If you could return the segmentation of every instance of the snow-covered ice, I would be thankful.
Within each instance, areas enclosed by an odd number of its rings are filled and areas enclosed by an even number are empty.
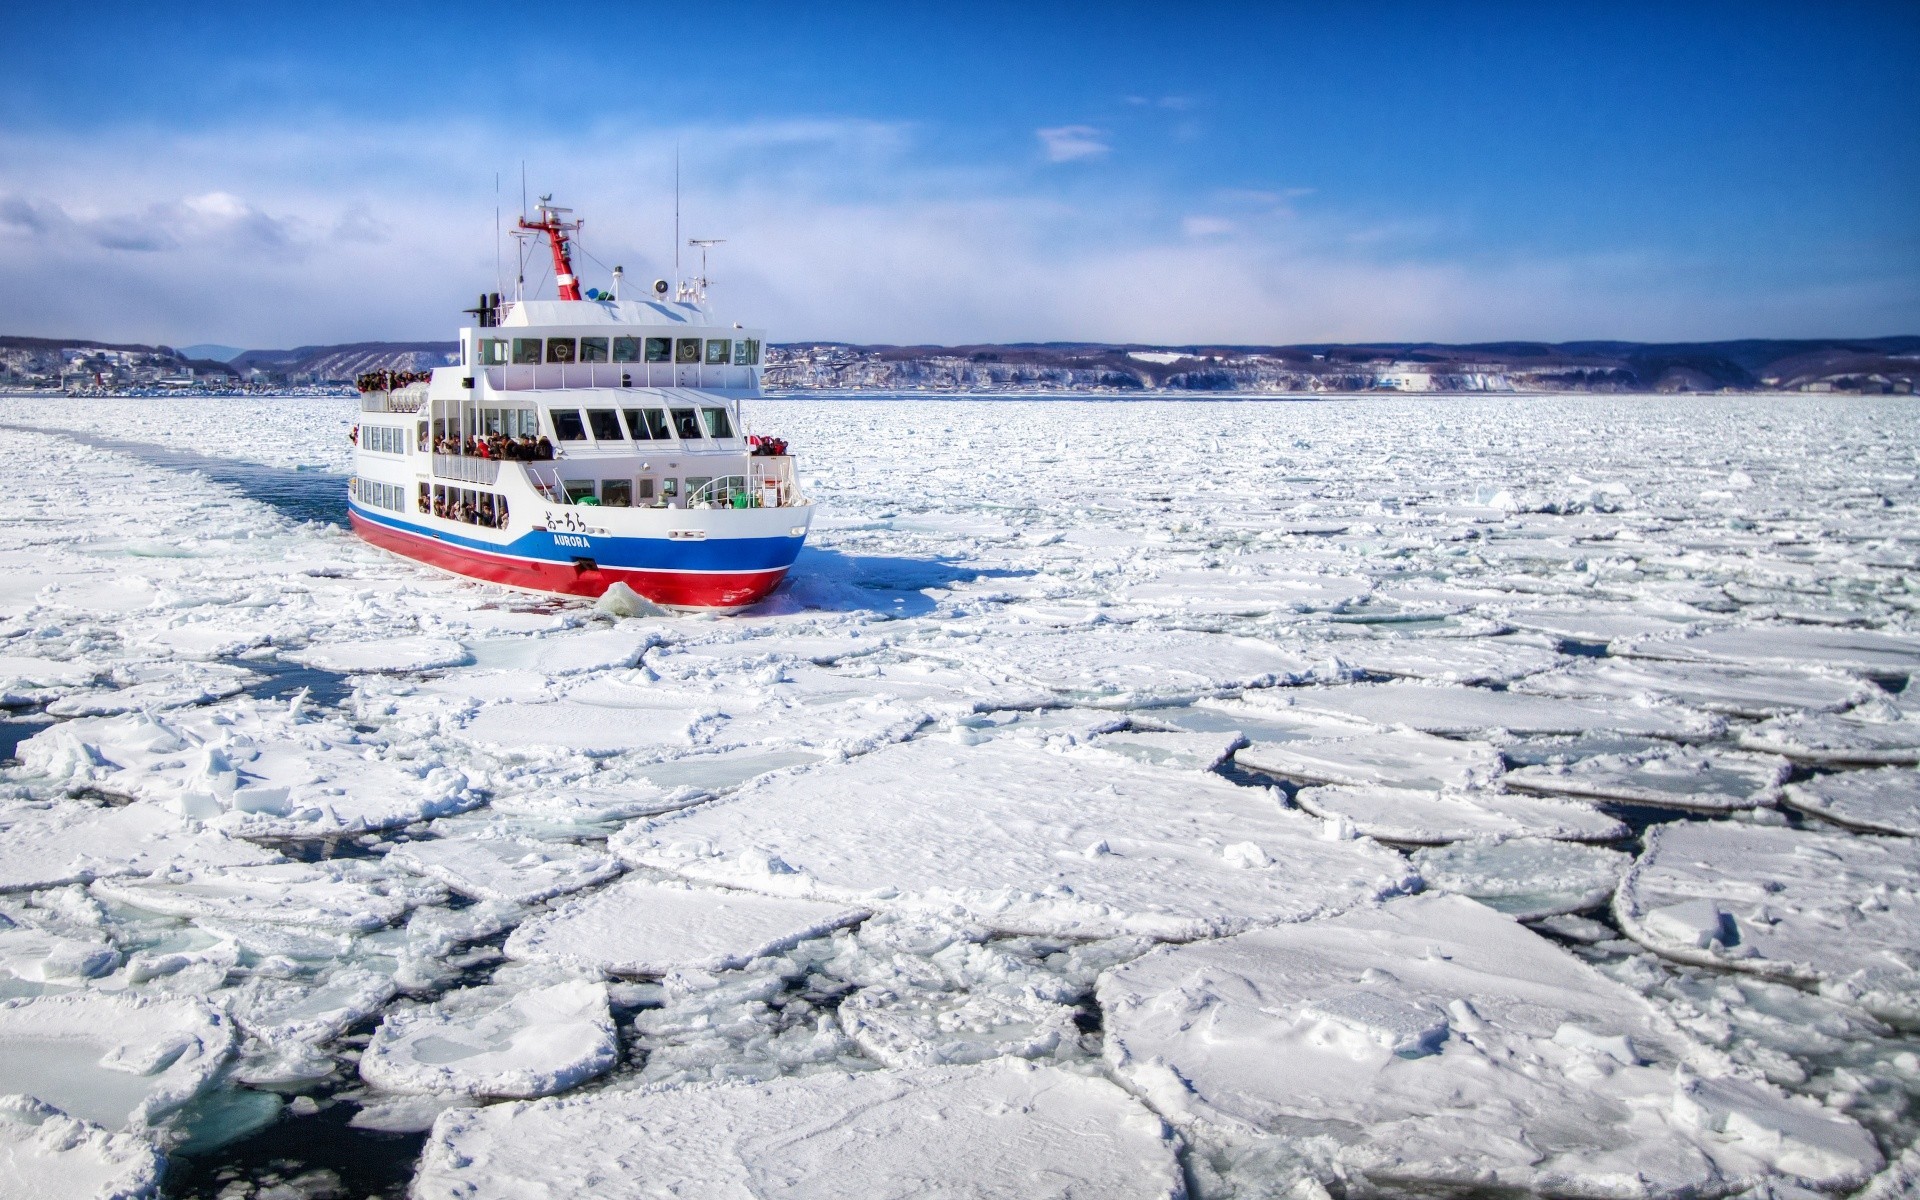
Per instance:
[[[455,1094],[478,1097],[538,1097],[565,1090],[612,1069],[619,1057],[618,1037],[609,1010],[605,984],[574,980],[554,983],[513,994],[499,987],[454,991],[427,1007],[390,1010],[360,1060],[360,1073],[367,1081],[389,1091]]]
[[[1920,770],[1910,767],[1888,767],[1816,776],[1784,789],[1785,802],[1794,808],[1863,831],[1920,837]]]
[[[64,1145],[74,1181],[142,1163],[141,1146],[212,1165],[236,1136],[236,1163],[282,1136],[323,1160],[352,1144],[310,1124],[350,1110],[354,1130],[416,1131],[491,1088],[571,1086],[599,1068],[601,1008],[515,1007],[550,989],[600,988],[620,1045],[549,1127],[570,1154],[603,1148],[569,1136],[635,1095],[663,1114],[699,1095],[778,1096],[766,1112],[831,1112],[840,1088],[899,1087],[887,1109],[997,1133],[1020,1088],[973,1115],[947,1081],[975,1070],[1092,1086],[1104,1044],[1139,1034],[1095,981],[1266,940],[1319,944],[1458,893],[1532,922],[1552,940],[1482,916],[1438,916],[1357,968],[1383,1006],[1287,986],[1263,1015],[1192,991],[1187,1000],[1258,1023],[1318,1003],[1313,1028],[1412,1051],[1446,1019],[1438,1053],[1387,1063],[1383,1093],[1349,1059],[1297,1080],[1261,1041],[1168,1032],[1199,1088],[1231,1072],[1307,1089],[1299,1138],[1190,1121],[1171,1092],[1120,1096],[1081,1143],[1051,1116],[1023,1125],[1063,1188],[1104,1186],[1113,1113],[1179,1116],[1190,1140],[1138,1142],[1156,1167],[1119,1173],[1207,1197],[1436,1190],[1434,1165],[1500,1164],[1469,1186],[1639,1196],[1686,1178],[1700,1193],[1844,1186],[1798,1131],[1756,1151],[1798,1109],[1749,1087],[1758,1076],[1869,1126],[1893,1164],[1874,1186],[1894,1195],[1920,1140],[1920,1044],[1908,1021],[1910,776],[1920,755],[1920,549],[1920,415],[1906,398],[1687,396],[1300,402],[766,399],[749,406],[756,431],[795,432],[818,518],[793,579],[754,611],[722,617],[539,598],[451,578],[368,547],[338,527],[354,404],[339,399],[0,399],[0,447],[29,462],[0,504],[0,786],[0,999],[208,1006],[232,1040],[204,1080],[103,1070],[104,1044],[67,1044],[42,1095],[0,1115],[0,1147]],[[1390,1113],[1392,1087],[1478,1047],[1502,1058],[1456,1121]],[[1423,951],[1485,937],[1530,978],[1558,980],[1547,1018],[1507,1003],[1521,985],[1447,976]],[[1614,1037],[1597,1013],[1668,1028],[1626,1033],[1637,1066],[1559,1026]],[[667,1180],[722,1143],[688,1136],[653,1146]],[[276,1171],[272,1186],[335,1187],[320,1161]],[[152,1088],[191,1099],[123,1129]],[[840,1164],[787,1185],[857,1192]],[[1636,832],[1660,809],[1690,809],[1697,825]],[[1341,1111],[1392,1117],[1354,1142]],[[1481,1031],[1447,1009],[1487,991]],[[503,1109],[446,1117],[490,1129]]]
[[[1786,828],[1682,821],[1649,830],[1645,849],[1616,892],[1613,910],[1624,932],[1653,951],[1676,959],[1804,983],[1894,1020],[1920,1021],[1920,842]]]
[[[1501,778],[1506,787],[1524,791],[1706,812],[1722,812],[1766,806],[1779,800],[1789,765],[1777,757],[1666,746],[1636,753],[1592,756],[1565,763],[1541,764],[1512,769]]]
[[[0,1175],[11,1194],[36,1200],[138,1200],[157,1195],[164,1161],[151,1142],[135,1135],[109,1131],[96,1124],[71,1117],[52,1106],[24,1095],[0,1095]]]
[[[1128,932],[1180,939],[1224,933],[1262,922],[1305,919],[1403,889],[1410,881],[1403,861],[1364,842],[1328,840],[1319,822],[1283,808],[1277,795],[1188,771],[1116,762],[1114,757],[1002,734],[971,745],[924,738],[866,754],[840,766],[769,778],[724,800],[627,827],[612,843],[627,861],[713,884],[848,903],[963,910],[983,924],[1006,931],[1096,937]]]
[[[1174,1198],[1186,1195],[1172,1139],[1159,1119],[1112,1083],[1057,1068],[1006,1063],[786,1079],[766,1083],[660,1088],[448,1112],[434,1125],[412,1193],[421,1200],[486,1200],[530,1195],[593,1195],[610,1200],[672,1194],[738,1200],[775,1193],[796,1197],[885,1196],[1053,1197]]]
[[[512,959],[565,964],[619,976],[660,976],[679,969],[719,971],[735,968],[864,918],[867,910],[838,904],[634,878],[556,908],[517,928],[507,941],[506,952]]]
[[[1861,1184],[1882,1165],[1882,1156],[1865,1130],[1843,1115],[1786,1096],[1671,1028],[1649,1003],[1508,918],[1462,896],[1407,898],[1318,921],[1247,932],[1224,940],[1160,949],[1103,977],[1099,997],[1108,1017],[1107,1058],[1138,1094],[1196,1136],[1286,1137],[1311,1164],[1359,1177],[1380,1191],[1418,1193],[1470,1187],[1575,1196],[1725,1194],[1781,1177],[1828,1189]]]
[[[87,991],[0,1002],[0,1095],[28,1095],[71,1116],[111,1129],[142,1129],[157,1125],[209,1087],[232,1049],[235,1031],[227,1017],[211,1004],[195,999],[160,999]]]

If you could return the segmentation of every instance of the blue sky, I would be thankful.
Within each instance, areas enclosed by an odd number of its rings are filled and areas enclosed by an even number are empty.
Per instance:
[[[9,71],[0,74],[0,303],[0,332],[251,345],[444,337],[474,293],[495,283],[495,173],[514,211],[520,170],[587,216],[588,280],[618,261],[636,278],[671,273],[673,153],[683,160],[683,235],[720,237],[714,298],[731,315],[785,338],[944,342],[1085,339],[1153,342],[1866,336],[1920,330],[1920,7],[1899,4],[1195,5],[577,5],[544,20],[533,6],[159,6],[102,17],[79,5],[10,12]]]

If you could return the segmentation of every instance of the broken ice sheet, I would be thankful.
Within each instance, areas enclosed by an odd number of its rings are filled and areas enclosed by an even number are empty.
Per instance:
[[[1791,807],[1861,831],[1920,836],[1920,771],[1912,767],[1885,767],[1819,775],[1785,787],[1785,802]]]
[[[849,1039],[878,1061],[892,1067],[972,1063],[1007,1056],[1037,1060],[1058,1054],[1065,1058],[1078,1048],[1079,1034],[1074,1007],[1030,993],[1001,991],[900,993],[889,987],[870,987],[857,991],[840,1002],[836,1016]]]
[[[1505,684],[1552,668],[1565,660],[1554,650],[1513,637],[1448,638],[1413,636],[1383,636],[1346,639],[1333,643],[1328,649],[1346,666],[1371,675],[1391,676],[1454,684]]]
[[[69,787],[91,787],[157,804],[231,833],[255,837],[314,837],[388,828],[478,805],[466,775],[430,756],[415,760],[373,744],[344,717],[330,713],[307,713],[297,704],[240,699],[199,709],[74,720],[46,729],[21,745],[20,756],[26,769]]]
[[[416,906],[445,903],[446,890],[438,884],[364,860],[336,859],[312,863],[290,862],[256,866],[179,868],[139,880],[115,879],[95,881],[94,894],[147,911],[178,917],[224,919],[296,926],[327,933],[365,933],[392,924]]]
[[[1920,638],[1899,633],[1805,625],[1753,625],[1709,630],[1685,637],[1642,637],[1614,647],[1612,652],[1628,656],[1685,661],[1758,664],[1854,671],[1880,678],[1903,679],[1920,671]]]
[[[1283,808],[1275,794],[1195,773],[1117,761],[1113,755],[998,736],[974,746],[923,738],[841,762],[765,778],[724,800],[625,828],[610,844],[624,860],[705,883],[847,903],[963,911],[979,923],[1002,931],[1097,937],[1128,932],[1177,939],[1208,935],[1267,921],[1304,919],[1399,890],[1411,882],[1403,859],[1366,842],[1328,841],[1319,822]]]
[[[1295,1138],[1326,1175],[1357,1176],[1378,1190],[1400,1192],[1489,1186],[1562,1195],[1605,1195],[1623,1177],[1643,1196],[1679,1196],[1754,1186],[1780,1174],[1828,1190],[1862,1183],[1883,1161],[1869,1134],[1845,1116],[1790,1098],[1670,1028],[1650,1004],[1503,915],[1462,896],[1421,896],[1358,909],[1324,920],[1260,929],[1222,940],[1157,949],[1101,978],[1108,1060],[1135,1090],[1193,1136],[1206,1139]]]
[[[1234,752],[1236,763],[1285,779],[1311,784],[1374,785],[1418,789],[1470,789],[1492,782],[1505,770],[1499,751],[1485,742],[1449,739],[1411,729],[1381,730],[1363,723],[1302,713],[1297,732],[1279,731],[1278,737],[1252,724],[1245,730],[1251,744]]]
[[[500,828],[457,826],[444,831],[453,835],[419,838],[399,845],[387,855],[386,862],[439,881],[454,891],[471,898],[521,904],[528,904],[587,888],[611,878],[621,870],[617,861],[603,850],[518,836]]]
[[[1332,785],[1301,788],[1293,798],[1298,807],[1316,816],[1346,823],[1358,834],[1404,845],[1435,845],[1465,840],[1524,836],[1577,841],[1610,841],[1627,835],[1627,826],[1587,804],[1481,789],[1459,791],[1370,786]]]
[[[624,1200],[670,1193],[737,1200],[776,1193],[796,1197],[951,1195],[1003,1197],[1045,1195],[1169,1200],[1186,1194],[1172,1139],[1158,1118],[1113,1083],[1055,1068],[1006,1061],[981,1065],[783,1079],[753,1084],[700,1084],[449,1111],[434,1125],[410,1193],[421,1200],[505,1200],[537,1192]]]
[[[233,1025],[221,1011],[205,1001],[187,998],[160,999],[87,991],[0,1002],[0,1095],[27,1095],[110,1130],[153,1128],[212,1085],[234,1042]]]
[[[1384,726],[1402,726],[1435,734],[1465,736],[1497,730],[1528,734],[1576,734],[1599,730],[1690,740],[1702,740],[1719,733],[1720,721],[1675,705],[1651,706],[1644,704],[1525,695],[1520,692],[1412,683],[1390,683],[1292,689],[1282,699],[1300,708],[1344,716]]]
[[[1096,704],[1183,699],[1226,694],[1241,688],[1269,686],[1312,678],[1317,665],[1295,644],[1281,644],[1255,638],[1180,629],[1163,631],[1143,622],[1131,625],[1101,624],[1087,629],[994,636],[965,647],[965,660],[973,667],[1051,691],[1077,703]],[[937,653],[932,648],[907,647],[918,653]]]
[[[469,653],[461,643],[447,638],[426,636],[404,636],[365,640],[323,642],[300,650],[285,652],[280,656],[283,660],[326,670],[345,673],[406,673],[458,666],[469,661]]]
[[[619,976],[660,976],[677,969],[728,970],[863,919],[868,910],[846,905],[632,878],[555,908],[518,927],[506,942],[506,953],[513,959],[561,964]]]
[[[157,1194],[165,1163],[150,1140],[135,1134],[112,1132],[95,1123],[72,1117],[55,1107],[25,1095],[0,1095],[0,1166],[10,1193],[39,1200],[91,1200],[144,1197]]]
[[[1920,715],[1880,697],[1841,714],[1798,714],[1775,719],[1740,731],[1737,741],[1743,747],[1817,764],[1850,765],[1920,765]]]
[[[1717,822],[1680,822],[1652,827],[1645,836],[1645,849],[1616,892],[1612,913],[1623,932],[1646,947],[1672,959],[1799,982],[1892,1021],[1920,1021],[1920,905],[1920,841]]]
[[[1518,919],[1530,920],[1591,910],[1606,905],[1633,856],[1603,847],[1532,838],[1515,838],[1499,842],[1474,841],[1417,850],[1411,856],[1429,891],[1460,893]]]
[[[565,1090],[610,1070],[619,1061],[619,1044],[603,983],[569,980],[519,991],[495,985],[451,991],[429,1006],[390,1008],[360,1060],[360,1074],[370,1083],[389,1091],[415,1093],[450,1093],[478,1097],[537,1097]]]
[[[187,865],[234,865],[277,862],[278,853],[192,825],[171,812],[140,805],[114,807],[77,801],[29,802],[0,802],[0,892],[32,890],[114,876],[139,875]]]
[[[1788,771],[1787,762],[1774,756],[1663,746],[1639,753],[1598,755],[1563,764],[1532,765],[1511,770],[1501,779],[1505,786],[1516,790],[1707,812],[1726,812],[1775,804]]]
[[[1547,696],[1601,698],[1632,702],[1670,698],[1710,712],[1753,718],[1764,718],[1796,712],[1837,712],[1880,694],[1878,688],[1845,674],[1695,663],[1641,660],[1588,659],[1552,672],[1534,675],[1513,684],[1514,692]]]

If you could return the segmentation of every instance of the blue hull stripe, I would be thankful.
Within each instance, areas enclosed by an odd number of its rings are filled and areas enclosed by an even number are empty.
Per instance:
[[[399,531],[475,552],[527,560],[566,564],[578,558],[592,558],[599,566],[644,570],[696,572],[742,572],[791,568],[804,544],[804,537],[736,538],[679,541],[665,538],[613,537],[561,533],[565,537],[588,546],[556,544],[553,532],[530,531],[503,545],[414,524],[383,510],[371,509],[350,499],[351,510],[365,520]]]

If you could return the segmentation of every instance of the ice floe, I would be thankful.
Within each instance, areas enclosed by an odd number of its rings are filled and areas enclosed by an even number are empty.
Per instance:
[[[77,1118],[111,1129],[145,1129],[157,1125],[209,1087],[232,1049],[235,1034],[230,1020],[209,1002],[187,998],[153,999],[130,995],[85,991],[0,1002],[0,1095],[27,1095]]]
[[[1630,656],[1703,662],[1778,664],[1789,666],[1850,670],[1885,678],[1904,679],[1920,670],[1920,637],[1889,632],[1806,625],[1753,626],[1714,629],[1679,638],[1651,637],[1634,639],[1615,647],[1613,652]]]
[[[1234,752],[1237,764],[1302,783],[1397,787],[1420,790],[1471,789],[1494,781],[1506,768],[1499,752],[1489,743],[1445,738],[1411,729],[1379,730],[1351,723],[1326,722],[1281,741],[1250,730],[1251,744]]]
[[[1878,688],[1847,675],[1686,662],[1588,659],[1551,672],[1532,675],[1515,683],[1512,690],[1528,694],[1632,700],[1668,698],[1711,712],[1759,719],[1799,712],[1837,712],[1879,695]]]
[[[1396,1193],[1492,1187],[1567,1196],[1726,1194],[1782,1177],[1823,1189],[1858,1186],[1882,1165],[1868,1132],[1841,1114],[1784,1095],[1675,1031],[1649,1004],[1510,919],[1462,896],[1401,899],[1319,921],[1251,931],[1224,940],[1159,949],[1106,975],[1100,985],[1109,1063],[1159,1111],[1201,1136],[1285,1137],[1325,1175],[1362,1179],[1370,1189]]]
[[[454,891],[473,898],[528,904],[596,885],[620,872],[618,861],[604,851],[561,842],[542,841],[483,826],[448,836],[418,839],[401,844],[388,854],[387,862],[439,881]]]
[[[1299,707],[1359,719],[1383,726],[1402,726],[1434,734],[1465,736],[1496,730],[1536,734],[1572,734],[1598,730],[1684,739],[1703,739],[1719,732],[1717,721],[1680,707],[1569,699],[1479,688],[1399,683],[1299,689],[1285,697]]]
[[[1617,891],[1612,910],[1622,929],[1636,941],[1669,958],[1805,983],[1893,1020],[1920,1020],[1920,906],[1920,843],[1904,838],[1882,838],[1727,823],[1679,822],[1649,829],[1645,849]]]
[[[430,1006],[390,1009],[359,1062],[365,1080],[389,1091],[455,1094],[478,1097],[538,1097],[565,1090],[610,1070],[619,1060],[619,1045],[604,984],[574,980],[515,992],[493,986],[450,992]]]
[[[444,638],[414,636],[358,641],[325,642],[300,650],[285,652],[280,656],[285,660],[327,670],[349,673],[403,673],[457,666],[469,661],[468,651],[459,642]]]
[[[1611,841],[1627,835],[1627,826],[1583,803],[1481,789],[1469,791],[1433,790],[1376,786],[1331,785],[1302,788],[1294,795],[1295,804],[1318,817],[1344,822],[1359,834],[1401,844],[1432,845],[1479,838],[1532,837],[1579,841]]]
[[[1785,787],[1785,802],[1793,808],[1825,818],[1835,823],[1866,831],[1920,837],[1920,771],[1910,767],[1887,767],[1821,775]]]
[[[1633,859],[1619,850],[1536,838],[1515,838],[1498,842],[1473,841],[1416,850],[1411,857],[1429,891],[1460,893],[1516,918],[1527,920],[1583,912],[1604,906],[1611,898],[1620,878]]]
[[[1192,772],[1115,762],[1112,756],[998,736],[970,746],[924,738],[839,764],[768,778],[726,799],[626,828],[611,843],[624,860],[701,882],[846,903],[963,910],[988,927],[1014,932],[1102,936],[1129,932],[1181,939],[1324,914],[1407,886],[1404,860],[1363,842],[1329,840],[1320,823],[1283,807],[1274,794]]]
[[[294,926],[326,933],[365,933],[394,923],[417,905],[443,903],[447,894],[441,886],[361,859],[335,859],[315,863],[289,862],[256,866],[179,868],[142,879],[100,879],[91,886],[97,895],[151,912],[186,918],[207,918]]]
[[[868,911],[858,907],[634,878],[567,903],[522,925],[507,939],[506,954],[515,959],[565,964],[619,976],[657,976],[681,969],[716,971],[735,968],[862,919]]]
[[[12,1194],[37,1200],[143,1200],[158,1195],[164,1160],[151,1141],[138,1135],[108,1131],[97,1124],[73,1118],[54,1107],[25,1095],[0,1095],[0,1176]]]
[[[1052,1067],[997,1063],[771,1081],[603,1092],[594,1096],[449,1111],[435,1124],[412,1187],[418,1200],[460,1200],[589,1193],[611,1200],[677,1193],[731,1200],[776,1193],[793,1197],[945,1195],[1002,1198],[1045,1196],[1172,1198],[1186,1195],[1173,1140],[1159,1119],[1111,1082]]]
[[[1778,718],[1741,731],[1737,738],[1741,746],[1813,763],[1847,765],[1920,765],[1920,714],[1879,699],[1842,714],[1796,715]]]
[[[1506,787],[1524,791],[1707,812],[1724,812],[1770,805],[1778,800],[1789,769],[1782,759],[1765,755],[1704,751],[1688,747],[1665,746],[1637,753],[1597,755],[1565,763],[1533,765],[1510,770],[1501,779]]]
[[[173,813],[142,806],[110,806],[74,801],[0,803],[0,892],[40,889],[102,878],[148,874],[177,867],[258,864],[276,861],[280,854],[188,823]]]

